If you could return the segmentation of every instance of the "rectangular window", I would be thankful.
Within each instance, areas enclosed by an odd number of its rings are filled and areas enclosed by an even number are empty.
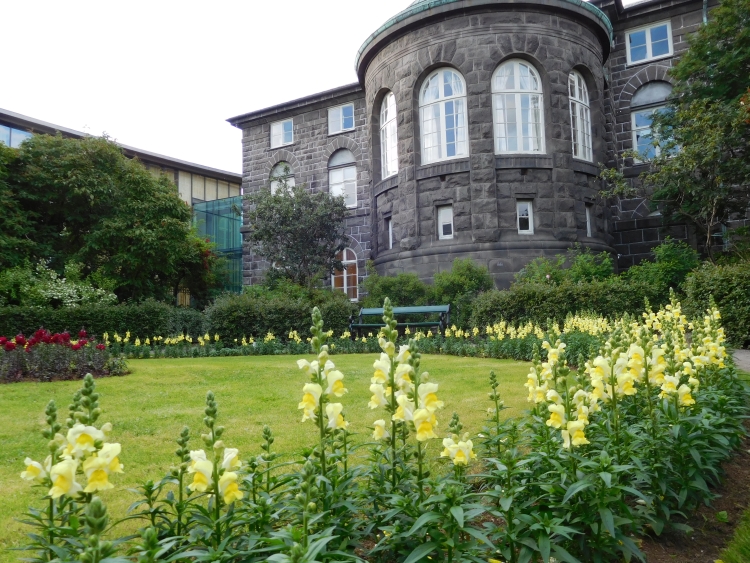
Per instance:
[[[631,113],[631,121],[633,150],[635,150],[646,159],[650,159],[660,154],[660,150],[658,146],[654,146],[651,128],[653,114],[664,108],[650,108],[638,111],[634,109]]]
[[[629,31],[626,34],[626,40],[627,60],[629,64],[633,64],[673,55],[671,24],[667,21]]]
[[[533,214],[532,201],[528,200],[519,200],[517,203],[517,226],[519,234],[534,234],[533,221]]]
[[[287,119],[287,120],[276,122],[271,125],[271,148],[275,148],[293,143],[293,119]]]
[[[389,217],[385,219],[385,230],[387,234],[387,248],[392,250],[393,246],[393,230],[392,219],[393,218]]]
[[[352,208],[357,207],[356,166],[348,166],[346,167],[334,169],[329,171],[329,191],[332,196],[343,196],[347,207]]]
[[[452,239],[454,234],[453,221],[453,214],[452,205],[448,205],[446,206],[441,206],[437,208],[438,226],[438,239]]]
[[[593,230],[592,219],[592,204],[586,204],[585,209],[586,223],[587,237],[591,238]]]
[[[346,131],[354,130],[354,108],[353,104],[347,104],[345,105],[333,108],[329,108],[328,113],[328,119],[329,135],[340,133]]]
[[[6,145],[6,146],[10,146],[10,128],[6,126],[2,125],[0,125],[0,143],[2,143]]]
[[[13,148],[19,148],[22,142],[32,137],[32,133],[12,128],[11,127],[10,136],[10,146]]]

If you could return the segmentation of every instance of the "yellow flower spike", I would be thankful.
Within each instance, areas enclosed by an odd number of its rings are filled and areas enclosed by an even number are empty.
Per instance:
[[[567,427],[567,432],[569,433],[572,445],[577,446],[585,445],[590,443],[586,438],[584,432],[585,423],[579,420],[577,421],[572,421],[568,422]]]
[[[219,478],[219,494],[222,495],[225,504],[230,504],[235,501],[243,499],[244,494],[239,490],[238,481],[238,476],[236,472],[227,471]]]
[[[217,332],[214,336],[214,340],[217,342],[218,342],[220,338]]]
[[[187,488],[193,492],[206,492],[213,484],[213,463],[205,459],[198,459],[192,463],[188,470],[189,473],[193,474],[193,482]]]
[[[333,430],[338,429],[344,429],[348,427],[349,423],[345,421],[342,415],[343,407],[342,403],[330,403],[326,405],[326,415],[329,420],[328,427]]]
[[[337,397],[341,397],[348,392],[343,383],[344,374],[337,370],[333,370],[327,373],[327,379],[329,383],[326,393],[329,395],[334,395]],[[332,362],[327,362],[332,364]]]
[[[467,465],[471,460],[476,458],[476,455],[473,450],[473,442],[468,439],[468,433],[463,435],[463,437],[457,444],[456,452],[453,459],[454,465]]]
[[[26,466],[26,470],[22,472],[20,476],[23,480],[40,482],[44,480],[48,473],[41,464],[27,457],[23,462]]]
[[[387,383],[389,375],[391,363],[387,352],[382,352],[380,358],[373,363],[373,368],[375,368],[374,374],[371,380],[372,383],[378,383],[383,384]],[[394,351],[395,353],[395,346]]]
[[[318,407],[320,398],[323,391],[321,386],[316,383],[306,383],[303,388],[303,400],[298,404],[298,409],[304,409],[303,413],[302,422],[309,420],[315,421],[317,417],[314,411]]]
[[[560,429],[565,422],[565,409],[564,405],[549,405],[547,410],[551,413],[550,418],[546,421],[546,425],[552,427]]]
[[[660,397],[661,398],[667,397],[669,395],[677,392],[677,387],[680,382],[680,378],[676,376],[665,375],[663,385],[662,383]]]
[[[421,407],[424,408],[430,412],[435,412],[435,410],[440,409],[444,407],[444,402],[438,399],[436,394],[438,390],[438,384],[434,383],[420,383],[418,390],[419,402]]]
[[[239,458],[239,450],[235,448],[226,448],[224,451],[222,463],[221,468],[228,471],[232,471],[241,468],[242,464],[241,460]]]
[[[401,392],[407,393],[412,390],[412,380],[410,376],[415,372],[412,366],[406,363],[400,363],[396,369],[394,376],[395,381]]]
[[[680,406],[691,406],[695,404],[695,400],[693,398],[691,394],[691,389],[687,384],[682,384],[677,390]]]
[[[371,409],[375,409],[379,407],[387,405],[387,400],[385,396],[385,390],[382,384],[378,383],[371,384],[369,389],[372,394],[372,396],[368,404]]]
[[[71,457],[79,459],[96,450],[95,443],[98,441],[104,441],[105,437],[104,433],[100,430],[92,426],[86,426],[80,423],[76,423],[67,433],[67,440],[68,444],[63,453],[63,457]]]
[[[65,459],[60,462],[51,468],[50,475],[53,485],[48,494],[53,500],[65,495],[73,498],[78,492],[82,491],[82,487],[75,480],[78,463],[72,459]]]
[[[381,420],[376,420],[373,424],[373,439],[379,440],[386,439],[390,438],[390,434],[386,428],[386,424],[384,420],[380,419]]]
[[[413,420],[417,433],[416,437],[418,441],[425,441],[430,439],[438,438],[434,431],[434,426],[437,424],[434,416],[428,409],[420,408],[413,413]]]

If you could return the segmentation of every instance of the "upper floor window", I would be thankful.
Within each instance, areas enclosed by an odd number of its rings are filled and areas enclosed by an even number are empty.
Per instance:
[[[631,101],[631,118],[632,148],[646,159],[650,159],[660,154],[660,147],[654,143],[652,132],[652,122],[654,114],[664,109],[668,98],[671,93],[672,87],[668,82],[660,81],[654,81],[646,84],[637,90]]]
[[[293,171],[291,167],[287,162],[281,161],[274,166],[271,172],[269,180],[270,180],[270,188],[272,193],[275,194],[281,186],[285,184],[287,188],[295,187],[295,180]]]
[[[328,125],[329,135],[340,133],[346,131],[354,130],[354,104],[347,104],[344,105],[328,109]]]
[[[286,119],[288,120],[279,121],[271,124],[271,148],[275,148],[293,143],[293,119]]]
[[[347,248],[337,254],[336,258],[342,263],[343,269],[334,271],[332,278],[332,284],[334,289],[342,291],[348,296],[350,300],[355,301],[358,299],[358,271],[357,258],[355,253],[351,248]]]
[[[574,70],[569,76],[569,95],[573,157],[588,161],[592,161],[591,123],[589,101],[589,96],[586,84],[581,74]]]
[[[671,26],[670,22],[667,21],[628,31],[626,34],[626,40],[627,60],[628,64],[638,63],[667,56],[671,56],[673,52]]]
[[[452,205],[446,205],[437,207],[438,229],[438,239],[451,239],[454,237],[453,216],[453,212]]]
[[[0,143],[13,148],[19,148],[22,142],[32,137],[33,133],[6,126],[0,125]]]
[[[543,152],[543,116],[542,85],[538,74],[532,66],[523,61],[511,60],[498,67],[492,82],[495,141],[495,153],[526,153]]]
[[[382,101],[380,116],[381,163],[381,173],[383,179],[395,175],[398,171],[398,148],[397,125],[397,112],[395,96],[392,92],[389,92]]]
[[[329,193],[334,196],[343,196],[347,207],[352,208],[357,207],[357,188],[356,179],[357,173],[356,162],[353,153],[346,149],[341,149],[333,154],[329,160]]]
[[[454,69],[444,68],[433,73],[425,82],[420,95],[420,108],[422,132],[422,160],[424,164],[468,155],[468,149],[466,89],[463,78]]]

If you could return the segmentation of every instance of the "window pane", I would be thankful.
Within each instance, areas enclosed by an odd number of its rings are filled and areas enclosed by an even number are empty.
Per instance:
[[[12,148],[16,148],[20,147],[21,143],[27,139],[32,137],[32,134],[27,132],[12,128],[11,131],[10,145]]]
[[[354,110],[353,105],[347,105],[342,108],[343,129],[350,129],[354,128]]]
[[[442,225],[442,233],[444,236],[448,236],[452,235],[452,226],[450,223],[446,223]]]
[[[518,229],[520,231],[530,231],[530,204],[523,202],[519,202],[517,205]]]
[[[628,34],[628,39],[630,47],[630,55],[631,61],[639,61],[647,58],[646,35],[645,29]]]
[[[655,27],[650,30],[651,46],[651,56],[654,57],[665,55],[669,53],[669,47],[668,28],[666,24]]]
[[[328,120],[329,134],[333,134],[341,131],[341,124],[340,113],[339,108],[333,108],[328,110]]]
[[[293,122],[290,120],[283,123],[283,140],[284,144],[293,143]]]
[[[423,134],[424,158],[425,162],[432,162],[441,158],[440,149],[440,104],[433,104],[433,105],[423,108],[422,112],[423,116]]]
[[[515,89],[514,63],[509,63],[504,65],[498,70],[495,81],[495,88],[498,90],[510,90]]]
[[[423,94],[423,103],[429,103],[435,101],[439,98],[439,73],[428,79],[428,81]]]
[[[0,143],[2,143],[6,145],[6,146],[10,146],[10,128],[6,126],[0,125]]]
[[[668,41],[668,29],[666,24],[664,24],[659,26],[651,28],[650,33],[652,43],[659,41]]]

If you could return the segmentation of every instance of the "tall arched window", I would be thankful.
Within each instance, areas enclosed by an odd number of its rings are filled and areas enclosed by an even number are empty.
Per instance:
[[[289,164],[285,161],[281,161],[275,165],[272,170],[269,178],[271,191],[274,195],[282,184],[286,184],[286,186],[290,188],[295,186],[295,180],[293,170]]]
[[[498,68],[492,81],[495,146],[495,153],[538,153],[544,151],[542,83],[537,72],[530,64],[519,60],[512,60],[504,63]]]
[[[342,291],[348,296],[350,300],[355,301],[358,299],[358,275],[357,258],[355,252],[348,247],[337,254],[336,258],[342,262],[343,270],[339,270],[335,271],[332,277],[332,284],[334,289]]]
[[[420,99],[422,150],[422,163],[429,163],[468,155],[468,138],[466,90],[463,78],[453,69],[443,68],[430,75],[422,88]]]
[[[329,170],[329,193],[334,196],[343,196],[346,206],[352,208],[357,206],[357,192],[356,177],[357,173],[355,157],[352,152],[346,149],[340,149],[333,154],[329,160],[328,166]]]
[[[635,93],[630,103],[631,111],[632,148],[649,159],[660,154],[661,150],[659,146],[654,144],[651,127],[654,114],[665,109],[667,99],[671,93],[672,87],[670,83],[662,81],[653,81],[641,86]]]
[[[574,157],[588,161],[592,161],[591,125],[589,101],[589,97],[587,87],[582,75],[575,71],[569,74],[569,94],[572,138],[572,151]]]
[[[380,116],[380,133],[381,147],[382,179],[392,176],[398,172],[398,149],[397,126],[397,112],[395,96],[392,92],[389,92],[382,101]]]

